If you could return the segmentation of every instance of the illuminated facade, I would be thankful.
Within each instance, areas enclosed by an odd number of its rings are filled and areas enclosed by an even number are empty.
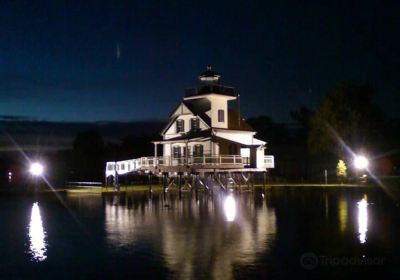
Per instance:
[[[274,157],[265,155],[266,143],[254,137],[256,133],[240,115],[239,96],[234,88],[225,86],[220,83],[220,75],[209,67],[199,77],[200,84],[196,87],[186,90],[185,96],[172,113],[166,126],[161,133],[162,140],[154,141],[154,157],[146,157],[124,161],[107,163],[106,176],[114,176],[116,171],[121,174],[144,169],[153,172],[205,172],[212,170],[233,170],[264,171],[268,168],[274,168]],[[162,148],[162,156],[157,153],[160,144]]]

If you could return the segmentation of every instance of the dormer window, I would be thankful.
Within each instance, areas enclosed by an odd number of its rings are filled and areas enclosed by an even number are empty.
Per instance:
[[[200,127],[199,124],[199,119],[197,118],[192,118],[191,121],[191,130],[195,132],[196,131],[198,131]]]
[[[224,122],[225,121],[224,118],[224,110],[218,110],[218,122]]]
[[[184,131],[184,120],[182,119],[178,119],[176,122],[176,133],[183,133]]]

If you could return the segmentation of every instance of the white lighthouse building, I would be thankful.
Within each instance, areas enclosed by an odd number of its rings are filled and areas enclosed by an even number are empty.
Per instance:
[[[162,140],[154,141],[154,156],[117,162],[107,162],[106,177],[141,170],[149,171],[155,173],[165,172],[172,173],[177,172],[194,173],[235,171],[233,172],[248,171],[264,171],[268,168],[274,168],[274,157],[265,155],[266,147],[266,142],[255,138],[256,132],[240,115],[239,108],[239,96],[234,88],[225,86],[220,83],[220,75],[209,66],[206,71],[199,75],[199,83],[197,87],[186,90],[185,95],[169,117],[168,123],[161,132]],[[162,154],[157,154],[159,144],[162,145]]]

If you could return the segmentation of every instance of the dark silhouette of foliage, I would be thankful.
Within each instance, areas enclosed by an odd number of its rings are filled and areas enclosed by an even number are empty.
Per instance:
[[[374,91],[370,86],[357,84],[352,82],[345,82],[340,84],[337,88],[327,94],[322,101],[320,106],[311,120],[310,124],[309,139],[309,145],[312,151],[319,154],[344,155],[344,150],[338,139],[342,139],[350,148],[356,151],[363,148],[371,148],[379,136],[380,130],[384,119],[382,111],[372,102],[372,98]]]
[[[104,166],[104,155],[105,149],[103,137],[102,138],[101,134],[95,131],[88,131],[78,134],[73,143],[74,166],[75,178],[79,180],[88,180],[86,179],[95,180],[101,180],[103,176]]]
[[[250,118],[246,120],[249,125],[257,132],[257,137],[262,140],[269,142],[287,142],[289,137],[288,128],[284,124],[276,123],[268,116],[260,116],[258,117]]]
[[[298,123],[301,129],[302,133],[307,134],[310,126],[310,122],[315,112],[304,106],[301,106],[299,110],[290,112],[290,115],[293,120],[297,123]],[[307,135],[304,136],[307,137]]]

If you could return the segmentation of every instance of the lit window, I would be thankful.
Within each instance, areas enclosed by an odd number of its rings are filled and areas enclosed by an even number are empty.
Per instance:
[[[192,118],[191,121],[191,130],[194,131],[198,131],[199,129],[199,119],[197,118]]]
[[[218,110],[218,122],[224,122],[224,110]]]
[[[179,133],[184,132],[184,120],[180,119],[179,118],[176,122],[176,132]]]

